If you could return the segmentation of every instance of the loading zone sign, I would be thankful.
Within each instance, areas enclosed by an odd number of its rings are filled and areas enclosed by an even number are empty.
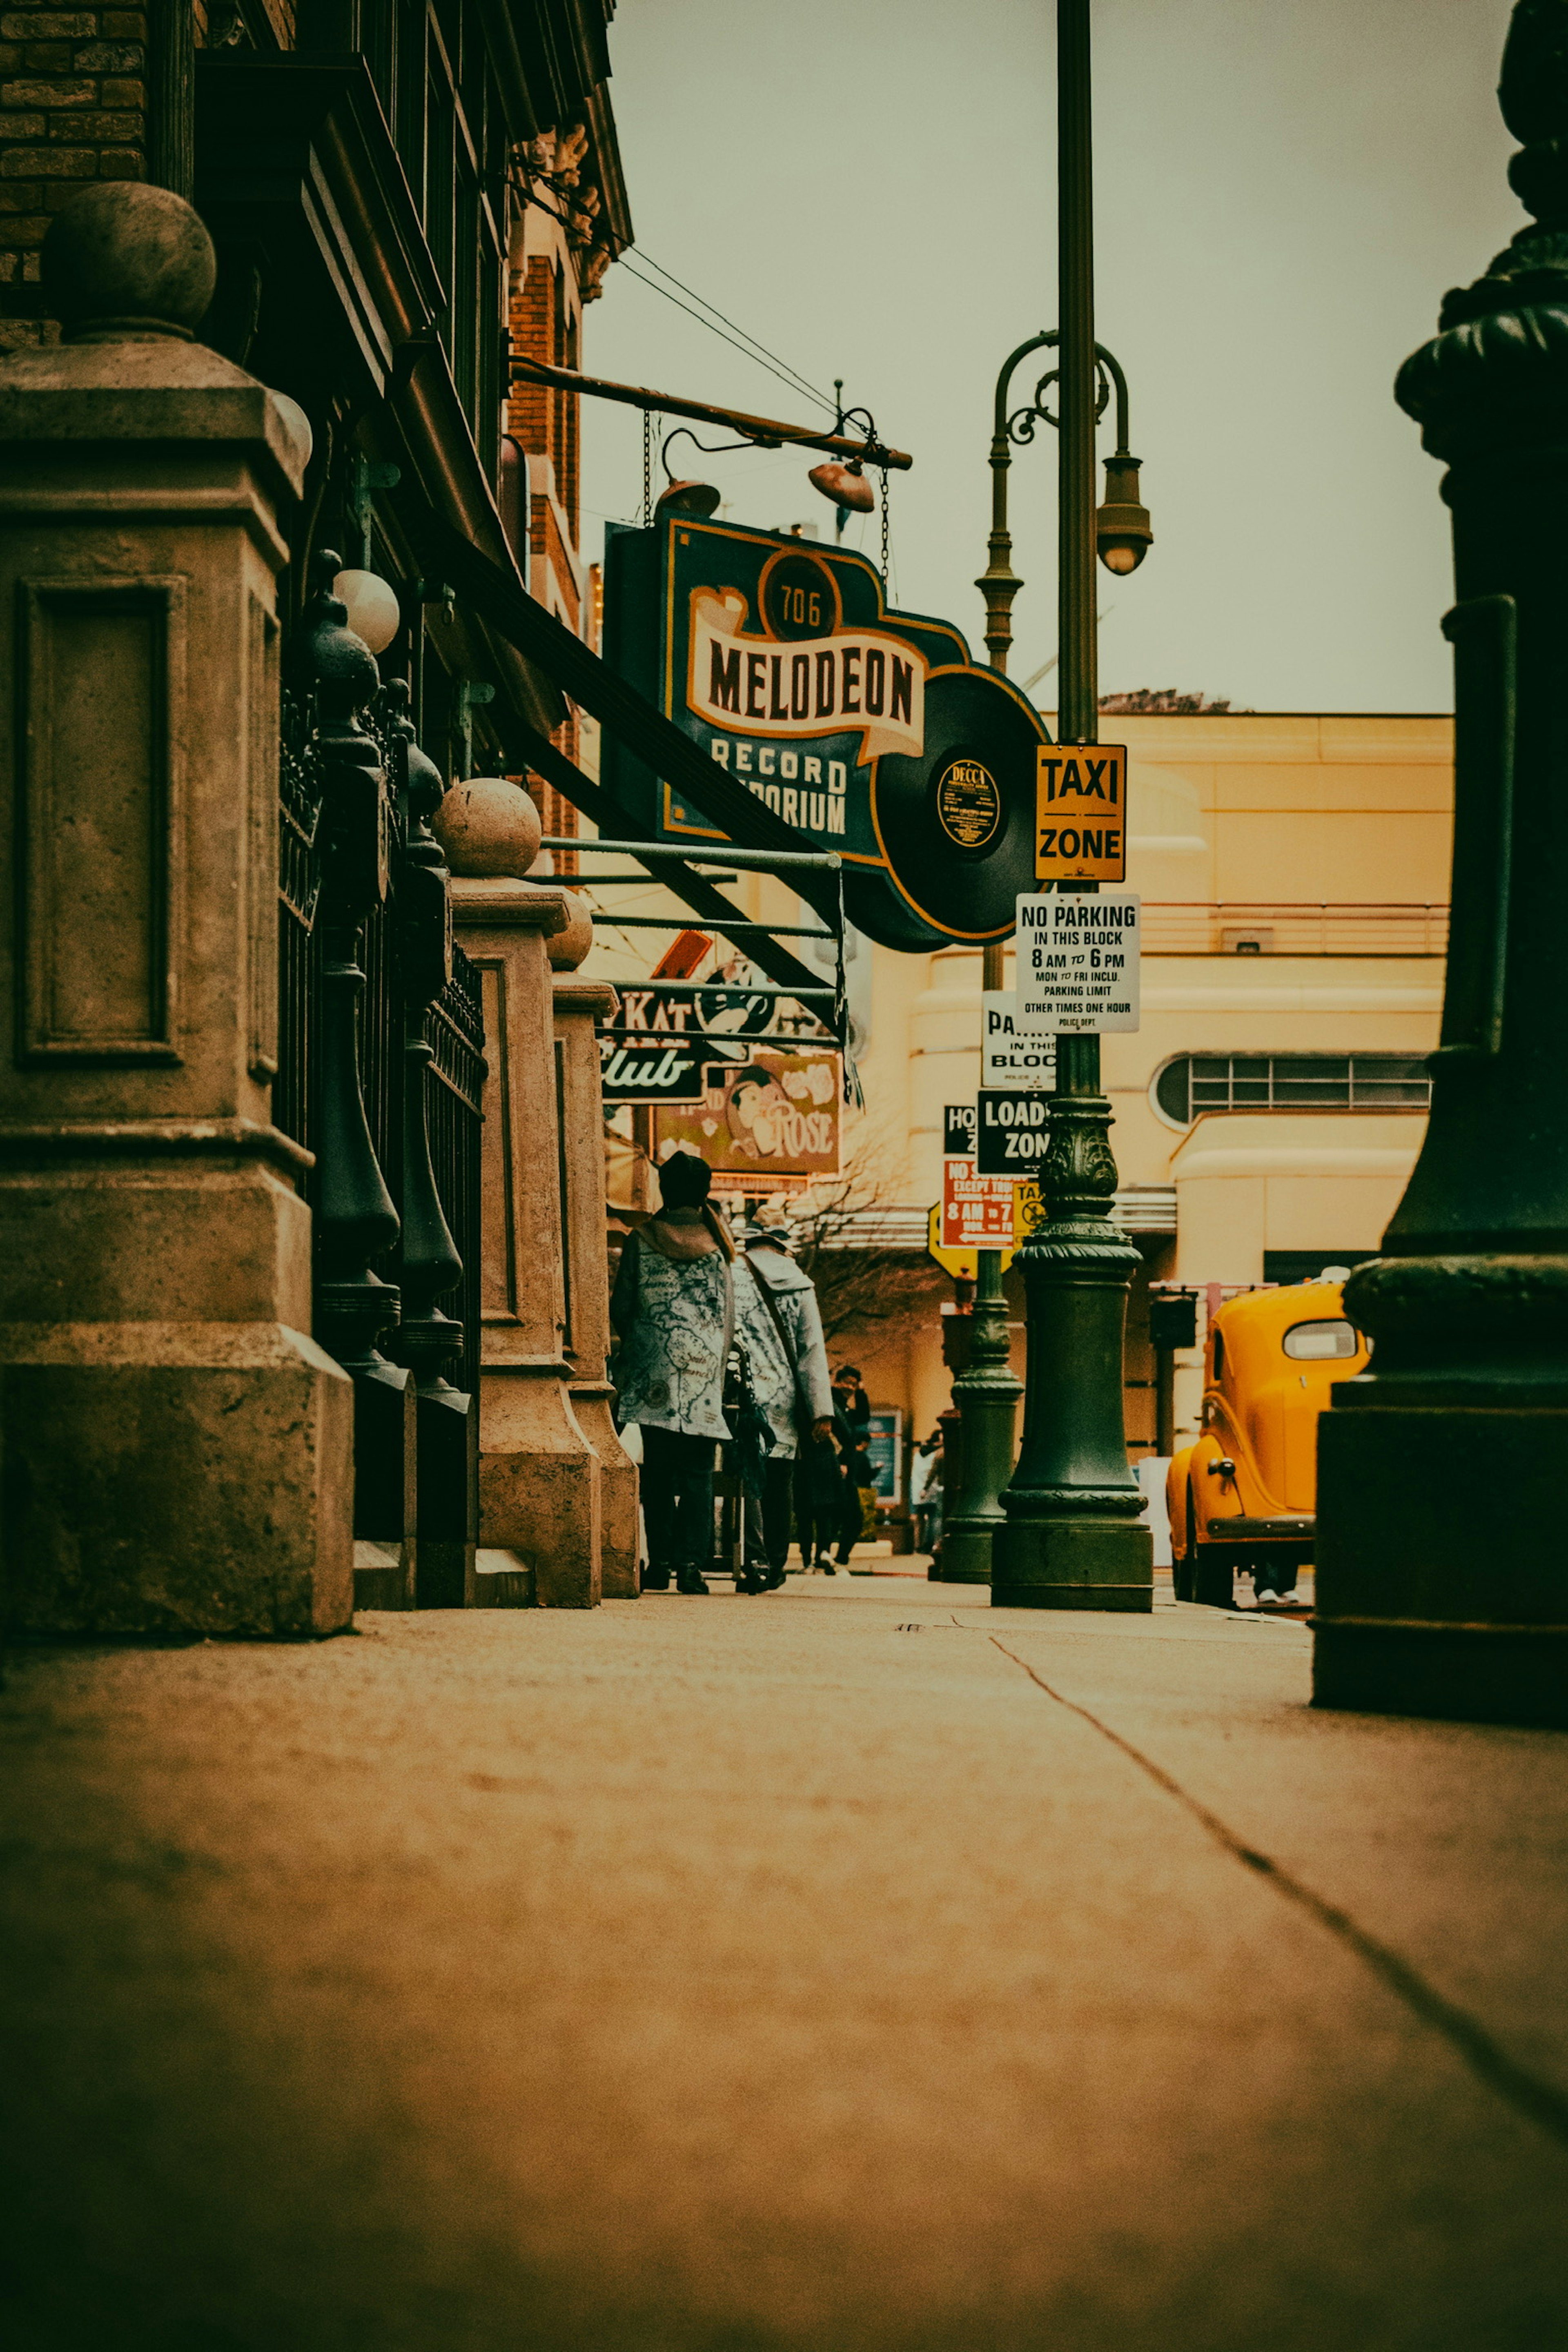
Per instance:
[[[1034,1176],[1046,1157],[1049,1140],[1049,1097],[1044,1092],[1010,1088],[979,1091],[977,1101],[976,1174],[1016,1179]]]
[[[1062,887],[1088,881],[1121,884],[1126,871],[1126,748],[1113,745],[1047,745],[1040,746],[1037,754],[1036,879]]]
[[[1137,894],[1119,892],[1092,896],[1020,896],[1017,902],[1016,1028],[1019,1035],[1136,1031],[1140,1025],[1140,899]]]

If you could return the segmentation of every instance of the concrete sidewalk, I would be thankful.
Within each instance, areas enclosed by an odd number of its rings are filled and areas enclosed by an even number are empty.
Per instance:
[[[10,2115],[0,2328],[10,2352],[1546,2352],[1568,2343],[1567,1737],[1310,1714],[1305,1628],[1161,1603],[1151,1620],[993,1612],[975,1589],[842,1577],[759,1599],[648,1597],[595,1612],[362,1617],[358,1636],[319,1645],[13,1653],[1,1706],[7,1969],[0,2064]]]

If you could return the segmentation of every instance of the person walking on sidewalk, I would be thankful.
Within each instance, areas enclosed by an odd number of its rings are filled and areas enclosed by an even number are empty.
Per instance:
[[[849,1425],[857,1446],[869,1436],[870,1401],[862,1384],[859,1368],[846,1364],[833,1379],[834,1403]]]
[[[712,1556],[714,1447],[732,1435],[722,1409],[724,1378],[733,1327],[732,1243],[722,1220],[709,1201],[711,1172],[701,1158],[678,1152],[659,1168],[661,1211],[633,1233],[624,1249],[611,1301],[611,1319],[622,1340],[616,1366],[619,1420],[639,1423],[644,1449],[641,1487],[649,1555],[643,1588],[665,1591],[673,1579],[679,1593],[707,1594],[704,1572]]]
[[[916,1549],[929,1555],[942,1533],[942,1461],[943,1433],[940,1425],[916,1449],[910,1470],[910,1506],[916,1520]]]
[[[765,1557],[767,1586],[777,1589],[784,1581],[798,1454],[832,1441],[833,1401],[825,1344],[814,1283],[788,1255],[789,1231],[782,1225],[752,1224],[745,1233],[743,1255],[735,1274],[737,1324],[748,1349],[754,1391],[773,1431],[773,1447],[767,1460],[761,1505],[748,1504],[747,1550]],[[802,1525],[803,1561],[809,1535]]]

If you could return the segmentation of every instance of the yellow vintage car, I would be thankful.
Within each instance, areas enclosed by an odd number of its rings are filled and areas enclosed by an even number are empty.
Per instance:
[[[1234,1297],[1213,1316],[1207,1342],[1200,1436],[1173,1457],[1166,1483],[1176,1599],[1231,1607],[1236,1570],[1251,1573],[1260,1606],[1275,1605],[1292,1592],[1300,1567],[1313,1558],[1317,1418],[1329,1406],[1331,1384],[1363,1370],[1370,1359],[1367,1341],[1344,1317],[1340,1282],[1323,1278]]]

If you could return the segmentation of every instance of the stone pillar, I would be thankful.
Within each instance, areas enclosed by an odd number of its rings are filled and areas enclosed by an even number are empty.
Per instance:
[[[481,974],[488,1071],[484,1093],[479,1602],[593,1608],[600,1600],[600,1479],[597,1454],[575,1416],[571,1391],[575,1369],[564,1352],[563,1172],[548,937],[566,931],[577,903],[572,894],[517,879],[458,876],[452,885],[457,935]],[[458,864],[452,824],[437,828]],[[514,1569],[481,1555],[499,1551],[515,1555]],[[475,787],[457,787],[449,801]]]
[[[118,183],[89,189],[56,220],[43,250],[48,308],[66,341],[0,362],[0,887],[22,920],[0,968],[0,1412],[5,1431],[5,1615],[14,1633],[312,1634],[345,1626],[352,1609],[352,1391],[344,1374],[310,1339],[310,1219],[293,1182],[304,1155],[270,1123],[278,997],[278,574],[287,557],[276,513],[299,495],[310,437],[300,412],[190,338],[215,283],[211,242],[192,209],[166,190]]]
[[[633,1598],[638,1594],[638,1472],[621,1444],[610,1408],[615,1391],[606,1375],[610,1340],[606,1200],[601,1063],[595,1024],[616,1011],[616,990],[604,982],[557,973],[553,984],[556,1049],[560,1058],[566,1210],[567,1354],[575,1368],[571,1394],[576,1417],[600,1463],[601,1587],[605,1598]]]

